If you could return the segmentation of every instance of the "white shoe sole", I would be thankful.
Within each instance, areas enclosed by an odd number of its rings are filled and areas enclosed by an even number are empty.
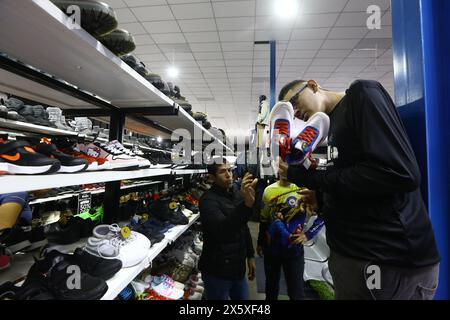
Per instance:
[[[93,162],[89,164],[87,169],[85,170],[88,171],[94,171],[99,170],[98,167],[99,167],[97,162]]]
[[[6,172],[12,174],[43,174],[48,172],[52,170],[54,165],[38,166],[20,166],[8,163],[0,163],[0,172]]]
[[[82,171],[86,169],[89,165],[83,164],[84,165],[70,166],[61,166],[61,167],[58,171],[58,173],[73,173]]]
[[[124,162],[120,163],[115,163],[110,161],[110,170],[138,170],[139,168],[139,163],[134,162],[132,163],[128,163]]]

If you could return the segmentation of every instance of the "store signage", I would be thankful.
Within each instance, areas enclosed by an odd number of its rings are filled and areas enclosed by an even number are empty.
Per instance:
[[[85,212],[91,209],[91,193],[80,193],[78,196],[78,214]]]

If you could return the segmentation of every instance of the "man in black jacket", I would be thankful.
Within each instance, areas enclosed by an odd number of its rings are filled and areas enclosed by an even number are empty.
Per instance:
[[[233,184],[232,169],[225,159],[221,158],[215,160],[217,164],[208,165],[208,172],[214,185],[201,197],[199,205],[203,234],[203,251],[199,261],[199,265],[205,285],[205,292],[208,300],[248,300],[248,288],[246,276],[246,261],[248,268],[248,280],[254,280],[256,267],[251,236],[247,224],[252,214],[252,210],[255,200],[255,188],[257,180],[247,173],[242,180],[240,190]]]
[[[355,81],[345,93],[333,92],[320,88],[317,82],[299,80],[290,83],[281,90],[279,99],[293,104],[297,117],[305,121],[316,112],[324,112],[330,116],[330,128],[328,137],[329,163],[327,170],[307,170],[302,166],[290,166],[281,160],[279,166],[279,176],[317,192],[305,195],[305,201],[314,204],[318,202],[324,215],[327,232],[327,241],[331,250],[329,265],[338,299],[432,299],[438,284],[439,257],[431,224],[420,193],[420,175],[418,165],[399,115],[393,102],[386,90],[376,81]]]

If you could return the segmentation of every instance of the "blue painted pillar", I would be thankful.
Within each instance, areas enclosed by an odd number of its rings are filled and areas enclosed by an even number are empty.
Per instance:
[[[450,202],[450,162],[449,158],[450,130],[450,95],[450,35],[448,31],[450,27],[450,0],[392,0],[394,67],[396,102],[417,157],[422,173],[422,192],[427,205],[435,234],[439,251],[442,259],[440,269],[440,280],[436,299],[450,299],[450,288],[448,274],[450,270],[448,250],[450,246],[449,228]]]
[[[276,41],[270,41],[270,110],[273,110],[272,109],[275,104],[277,100],[276,93]]]
[[[449,153],[450,143],[450,28],[450,0],[420,0],[421,8],[424,78],[424,91],[425,95],[428,160],[429,211],[435,232],[439,250],[441,257],[440,280],[437,298],[442,299],[450,299],[449,273],[450,269],[449,259],[450,239],[450,163]]]

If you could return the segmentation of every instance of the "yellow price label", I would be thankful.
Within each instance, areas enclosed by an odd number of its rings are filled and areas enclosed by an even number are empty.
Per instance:
[[[144,222],[147,221],[149,217],[149,215],[147,214],[143,214],[141,219],[143,223]]]
[[[125,226],[126,227],[122,227],[120,232],[121,232],[122,237],[125,239],[129,238],[131,234],[131,230],[130,228]]]
[[[172,202],[169,204],[169,208],[173,210],[177,208],[177,206],[176,202]]]

